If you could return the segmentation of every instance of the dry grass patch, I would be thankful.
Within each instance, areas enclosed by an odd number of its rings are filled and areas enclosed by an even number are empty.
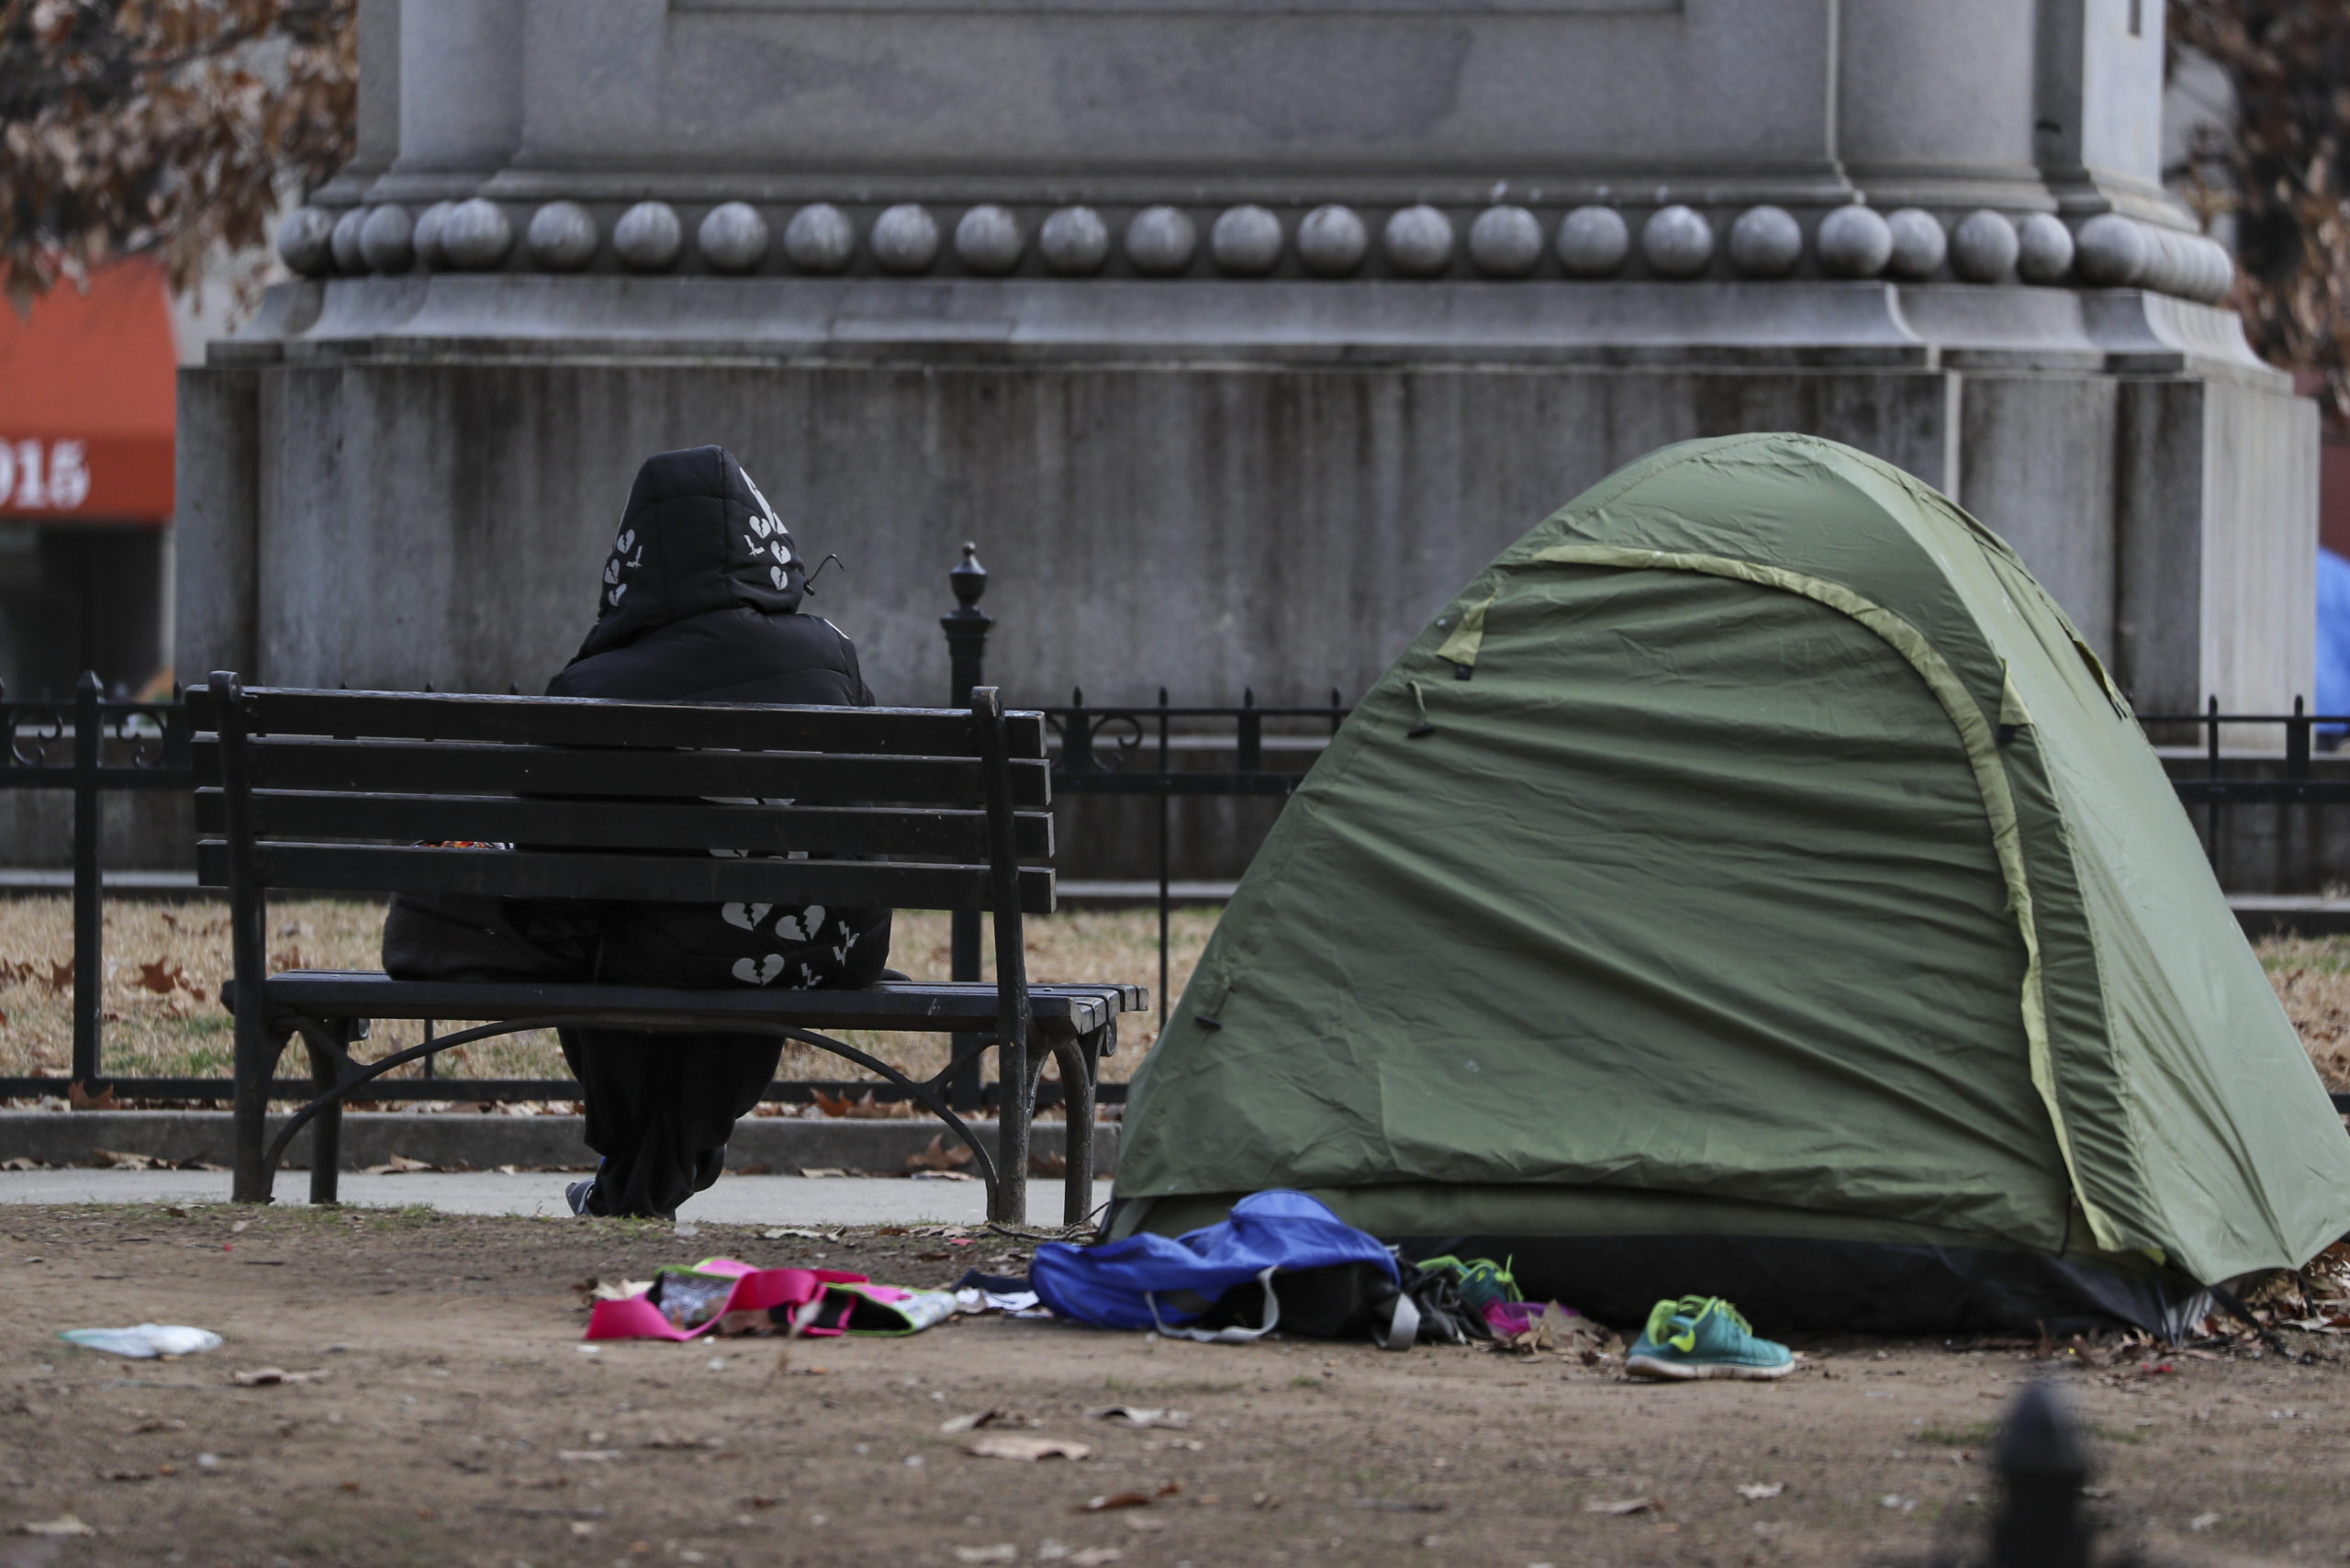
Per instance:
[[[232,1030],[218,994],[233,969],[227,906],[221,903],[110,901],[106,906],[104,1069],[110,1076],[226,1076],[231,1069]],[[71,1059],[71,904],[65,898],[0,899],[0,1075],[63,1073]],[[1028,921],[1027,963],[1035,980],[1113,980],[1143,984],[1154,991],[1154,1012],[1123,1021],[1119,1052],[1103,1066],[1107,1079],[1126,1080],[1156,1038],[1158,961],[1155,910],[1074,911]],[[365,902],[317,900],[274,903],[270,913],[271,969],[373,969],[378,967],[383,906]],[[524,1078],[567,1076],[551,1031],[456,1047],[440,1058],[445,1076]],[[912,911],[895,918],[890,966],[921,979],[945,979],[950,974],[949,922],[944,913]],[[946,1036],[849,1034],[848,1041],[915,1075],[927,1075],[946,1061]],[[1221,912],[1219,906],[1176,910],[1171,924],[1170,974],[1178,996]],[[785,1078],[856,1078],[860,1070],[811,1047],[789,1046],[778,1072]],[[362,1056],[387,1054],[421,1041],[420,1025],[380,1020]],[[302,1070],[297,1050],[289,1054],[285,1071]]]
[[[2258,943],[2255,948],[2271,982],[2330,1092],[2350,1093],[2350,938],[2331,937],[2312,939],[2271,939]]]

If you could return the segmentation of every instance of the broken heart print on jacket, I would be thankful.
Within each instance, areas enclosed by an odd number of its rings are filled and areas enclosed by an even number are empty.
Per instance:
[[[749,932],[769,931],[796,948],[829,945],[835,963],[845,964],[850,951],[859,943],[861,933],[832,920],[834,941],[826,945],[822,942],[830,913],[822,904],[786,911],[768,923],[777,907],[770,903],[729,902],[721,907],[721,917],[729,924]],[[789,984],[807,989],[819,983],[812,966],[773,952],[761,956],[738,958],[730,969],[733,978],[746,985],[764,987],[774,985],[789,971],[797,971]]]

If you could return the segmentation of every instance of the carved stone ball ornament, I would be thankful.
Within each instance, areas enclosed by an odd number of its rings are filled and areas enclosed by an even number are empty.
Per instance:
[[[1532,213],[1521,207],[1502,205],[1486,208],[1472,223],[1467,240],[1471,262],[1480,274],[1490,278],[1513,279],[1530,276],[1542,258],[1545,238],[1541,225]]]
[[[336,270],[347,275],[360,275],[367,270],[361,245],[361,238],[367,214],[364,207],[352,207],[336,219],[331,230],[330,244],[332,260]]]
[[[628,208],[614,224],[611,237],[614,252],[630,270],[641,273],[658,273],[673,268],[682,254],[684,239],[682,224],[674,207],[662,201],[643,201]]]
[[[1197,249],[1197,232],[1191,218],[1173,206],[1158,205],[1144,208],[1129,220],[1123,239],[1126,256],[1136,271],[1148,276],[1174,276],[1187,270]]]
[[[2020,247],[2015,227],[2003,214],[1988,209],[1975,209],[1958,224],[1951,238],[1950,262],[1953,271],[1964,281],[1987,284],[1998,282],[2015,266]]]
[[[970,271],[984,275],[1002,275],[1017,267],[1026,247],[1026,234],[1018,218],[1005,207],[987,203],[968,209],[957,223],[953,244],[957,257]]]
[[[1948,252],[1949,237],[1941,221],[1931,214],[1914,207],[1897,210],[1886,219],[1891,243],[1886,267],[1893,277],[1907,281],[1919,281],[1932,276],[1942,265]]]
[[[442,230],[446,218],[456,204],[449,200],[432,202],[417,218],[412,234],[416,264],[424,269],[438,269],[447,265],[442,247]]]
[[[877,264],[886,271],[902,275],[923,273],[934,263],[940,251],[941,236],[934,217],[920,204],[903,203],[888,207],[876,218],[868,238],[868,246]]]
[[[1359,269],[1368,252],[1370,236],[1360,218],[1348,207],[1334,204],[1315,207],[1300,222],[1295,244],[1301,261],[1308,272],[1323,277],[1343,277]]]
[[[1098,273],[1106,263],[1112,245],[1107,225],[1091,207],[1064,207],[1048,215],[1038,231],[1038,250],[1047,268],[1062,276],[1087,276]]]
[[[1629,229],[1623,216],[1614,208],[1586,205],[1570,211],[1561,221],[1555,240],[1556,250],[1568,274],[1579,277],[1603,277],[1615,274],[1628,256],[1630,245]]]
[[[2019,241],[2018,272],[2030,284],[2051,286],[2065,283],[2072,270],[2076,250],[2073,234],[2061,219],[2049,213],[2035,213],[2024,218],[2017,227]]]
[[[547,203],[534,212],[526,229],[524,241],[526,252],[536,264],[554,272],[576,272],[589,265],[597,253],[599,238],[595,219],[586,207],[572,200]]]
[[[326,275],[333,267],[332,235],[337,220],[325,211],[309,206],[294,209],[280,224],[277,240],[278,254],[291,270],[301,276],[317,277]]]
[[[1286,239],[1279,218],[1265,207],[1251,204],[1230,207],[1219,215],[1212,228],[1209,244],[1211,258],[1220,272],[1236,276],[1255,277],[1269,274],[1280,262]]]
[[[395,204],[388,204],[369,209],[360,232],[360,251],[366,268],[377,274],[391,274],[405,273],[414,264],[413,223],[407,207]]]
[[[786,224],[783,241],[786,259],[799,272],[829,275],[843,271],[853,257],[856,241],[855,229],[846,216],[832,204],[819,202],[800,207]]]
[[[1437,208],[1424,204],[1401,208],[1388,218],[1382,232],[1382,247],[1391,268],[1402,277],[1430,278],[1440,276],[1450,265],[1457,240],[1451,221]]]
[[[1767,205],[1748,208],[1732,222],[1727,249],[1732,267],[1742,276],[1756,278],[1780,278],[1791,273],[1803,255],[1803,232],[1796,218],[1783,208]]]
[[[1687,206],[1676,204],[1662,207],[1650,216],[1640,230],[1640,252],[1651,270],[1662,277],[1692,278],[1704,271],[1711,261],[1715,245],[1714,230],[1705,218]]]
[[[510,221],[499,205],[476,196],[456,205],[444,218],[440,230],[441,249],[446,263],[454,270],[490,271],[502,266],[511,250],[514,238]]]
[[[1895,238],[1889,220],[1870,207],[1855,205],[1836,208],[1822,218],[1813,238],[1814,251],[1821,269],[1832,276],[1850,278],[1874,278],[1886,270],[1895,249]]]
[[[712,271],[738,274],[753,273],[766,258],[773,239],[767,219],[751,205],[737,201],[724,203],[711,208],[702,218],[696,231],[696,248]]]

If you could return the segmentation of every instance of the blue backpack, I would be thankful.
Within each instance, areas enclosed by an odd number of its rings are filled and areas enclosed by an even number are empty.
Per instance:
[[[1153,1328],[1168,1336],[1229,1343],[1251,1341],[1281,1327],[1313,1338],[1367,1331],[1388,1350],[1407,1350],[1419,1331],[1419,1318],[1389,1249],[1374,1238],[1340,1221],[1326,1205],[1301,1192],[1270,1189],[1241,1199],[1225,1221],[1172,1238],[1147,1233],[1086,1249],[1053,1242],[1037,1247],[1029,1277],[1042,1302],[1058,1315],[1096,1326],[1125,1329]],[[1309,1277],[1288,1279],[1277,1291],[1276,1275]]]

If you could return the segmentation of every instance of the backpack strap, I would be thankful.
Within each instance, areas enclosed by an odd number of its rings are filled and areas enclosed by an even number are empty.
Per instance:
[[[1407,1351],[1416,1343],[1421,1321],[1420,1311],[1408,1290],[1399,1290],[1396,1295],[1392,1317],[1385,1335],[1375,1337],[1375,1341],[1382,1350],[1389,1351]]]
[[[1272,1283],[1278,1265],[1263,1270],[1257,1277],[1264,1296],[1264,1312],[1262,1325],[1253,1329],[1236,1327],[1209,1330],[1168,1326],[1158,1310],[1157,1293],[1145,1292],[1145,1300],[1150,1308],[1157,1332],[1168,1338],[1182,1338],[1206,1343],[1247,1343],[1260,1338],[1273,1330],[1279,1322],[1279,1307]]]

